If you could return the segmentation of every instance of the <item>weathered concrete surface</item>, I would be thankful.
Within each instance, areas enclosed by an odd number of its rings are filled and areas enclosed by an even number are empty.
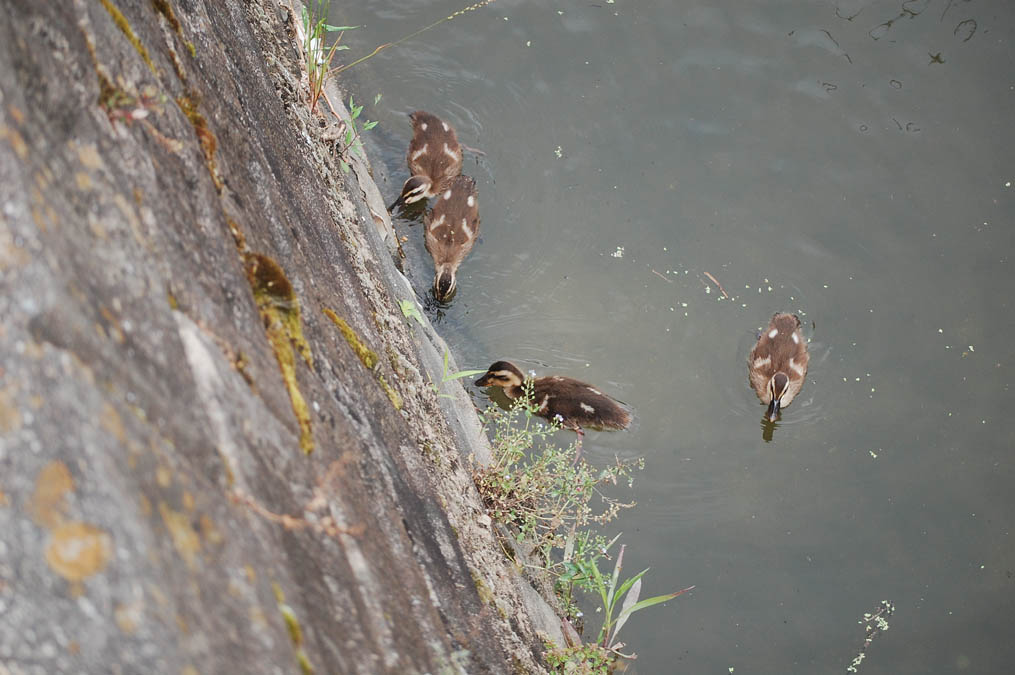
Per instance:
[[[345,184],[328,140],[328,121],[307,112],[287,11],[272,0],[1,0],[0,5],[0,443],[0,672],[248,673],[506,672],[539,670],[540,634],[525,606],[517,573],[503,561],[470,479],[426,374],[439,378],[441,343],[431,330],[407,323],[396,303],[411,292],[394,270],[380,237],[390,227],[369,182]],[[454,430],[483,446],[458,386]],[[343,331],[324,310],[346,322]],[[550,616],[541,631],[554,632]]]

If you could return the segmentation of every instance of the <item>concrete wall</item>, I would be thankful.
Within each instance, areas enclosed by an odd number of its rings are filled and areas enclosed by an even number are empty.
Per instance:
[[[443,345],[431,328],[406,320],[396,301],[412,296],[383,241],[390,225],[364,164],[343,176],[335,156],[335,118],[309,114],[289,7],[275,0],[3,0],[0,4],[0,619],[0,673],[325,673],[538,671],[542,636],[558,634],[553,614],[530,612],[541,604],[504,560],[472,486],[465,455],[485,449],[468,400],[456,384],[453,400],[436,398],[428,379],[439,374]]]

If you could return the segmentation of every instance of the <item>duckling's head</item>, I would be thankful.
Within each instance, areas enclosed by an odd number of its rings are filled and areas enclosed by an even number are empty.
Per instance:
[[[525,379],[523,373],[512,363],[505,361],[497,361],[491,365],[486,373],[475,382],[476,386],[482,387],[495,386],[510,390],[521,387]]]
[[[770,422],[774,422],[779,414],[781,399],[787,390],[789,385],[789,380],[787,375],[782,372],[777,372],[769,381],[768,385],[771,396],[771,400],[766,415]]]
[[[400,196],[387,209],[392,212],[396,207],[403,206],[417,202],[426,198],[432,186],[431,182],[427,177],[420,175],[412,175],[404,184]]]
[[[433,288],[434,297],[440,302],[449,302],[456,290],[456,271],[453,265],[445,263],[436,266]]]

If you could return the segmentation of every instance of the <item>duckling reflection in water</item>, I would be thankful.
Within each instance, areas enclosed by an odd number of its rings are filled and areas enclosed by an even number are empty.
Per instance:
[[[575,431],[578,435],[578,452],[580,453],[585,428],[605,430],[619,430],[628,428],[631,421],[631,413],[622,405],[590,384],[566,376],[549,376],[526,378],[518,367],[508,361],[497,361],[490,366],[487,372],[474,383],[481,387],[493,386],[503,388],[506,395],[513,400],[524,395],[524,386],[527,379],[531,382],[533,403],[536,414],[550,420],[557,418],[563,428]]]
[[[462,149],[454,129],[447,123],[435,115],[424,111],[415,111],[409,115],[413,128],[413,135],[407,151],[407,163],[411,175],[405,182],[398,198],[388,207],[388,211],[437,196],[444,190],[446,184],[461,173],[463,161]]]
[[[765,418],[770,422],[775,422],[782,408],[789,405],[802,388],[806,376],[809,357],[799,318],[795,315],[786,313],[776,313],[772,318],[767,329],[760,336],[757,343],[751,351],[748,358],[750,382],[762,403],[768,405]]]

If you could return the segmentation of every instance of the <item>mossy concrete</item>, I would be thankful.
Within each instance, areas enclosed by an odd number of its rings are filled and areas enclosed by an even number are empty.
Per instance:
[[[41,2],[0,2],[0,330],[0,670],[15,672],[215,673],[220,672],[414,673],[539,671],[543,637],[560,631],[502,554],[471,483],[467,455],[489,453],[468,398],[456,382],[438,399],[428,382],[440,379],[444,344],[429,326],[404,319],[397,304],[413,292],[392,261],[391,226],[367,164],[355,157],[348,177],[338,167],[330,118],[308,113],[291,9],[275,0],[129,0]],[[369,369],[323,309],[332,310],[378,358]],[[273,261],[269,277],[250,274],[249,261]],[[292,347],[290,357],[277,356],[281,341]]]

